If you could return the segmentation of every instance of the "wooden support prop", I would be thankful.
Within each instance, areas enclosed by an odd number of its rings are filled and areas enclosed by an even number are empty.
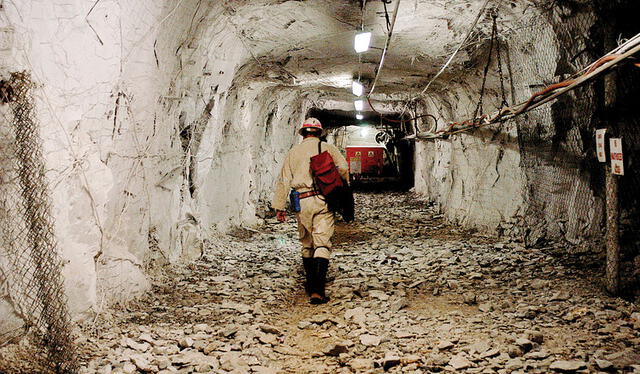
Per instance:
[[[613,295],[618,295],[620,291],[620,256],[619,233],[619,220],[618,181],[619,176],[613,174],[609,162],[606,165],[606,253],[607,260],[606,269],[606,288],[609,293]]]
[[[618,181],[619,175],[614,175],[610,164],[608,161],[605,168],[606,210],[606,288],[609,293],[613,295],[619,295],[620,291],[620,254],[619,231],[619,216],[620,216],[618,195],[619,191]],[[607,113],[611,113],[610,110],[616,101],[616,85],[617,73],[613,72],[604,77],[604,105]],[[616,42],[612,33],[605,38],[605,47],[615,47]],[[612,120],[608,119],[608,128],[612,129],[618,124],[609,122]],[[608,131],[609,135],[614,135],[614,131]]]

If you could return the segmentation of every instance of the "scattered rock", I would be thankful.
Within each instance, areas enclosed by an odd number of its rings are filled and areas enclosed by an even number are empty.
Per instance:
[[[640,361],[636,347],[640,346],[640,313],[636,305],[605,297],[599,288],[582,279],[555,253],[566,253],[565,249],[551,245],[543,249],[525,248],[518,242],[504,242],[496,250],[490,237],[466,234],[461,227],[449,227],[427,202],[416,203],[414,195],[407,204],[391,199],[409,195],[385,194],[357,195],[360,218],[346,227],[350,237],[337,242],[329,274],[328,290],[332,302],[321,306],[309,305],[303,290],[304,279],[295,224],[273,225],[269,223],[251,232],[250,242],[226,235],[206,237],[207,248],[199,259],[191,265],[171,267],[153,286],[161,292],[149,293],[149,300],[130,310],[117,310],[101,324],[99,335],[92,326],[78,345],[90,349],[95,356],[79,374],[160,373],[164,374],[198,372],[229,373],[263,373],[316,372],[339,373],[381,371],[385,367],[394,372],[536,373],[550,372],[631,371]],[[580,360],[591,359],[592,368],[574,369],[553,362],[569,353]],[[403,220],[409,210],[416,221]],[[629,348],[614,352],[606,350],[616,346]],[[561,325],[566,334],[558,335],[555,328]],[[460,307],[460,301],[478,308]],[[552,335],[554,344],[543,344]],[[482,334],[492,340],[475,339]]]
[[[480,355],[480,358],[484,359],[489,358],[495,357],[499,355],[500,353],[501,352],[497,349],[491,349],[485,352]]]
[[[511,345],[507,347],[507,353],[509,357],[514,358],[522,356],[525,352],[524,351],[521,347],[515,345]]]
[[[124,373],[129,374],[135,373],[137,371],[137,367],[132,363],[131,363],[128,362],[123,365],[122,370]]]
[[[154,371],[152,366],[150,364],[148,359],[140,355],[132,355],[131,358],[131,362],[135,365],[137,369],[143,372],[150,372]]]
[[[473,365],[473,363],[463,356],[459,355],[457,355],[452,357],[448,364],[455,369],[458,370],[469,368]]]
[[[150,344],[146,343],[138,343],[132,339],[130,338],[123,338],[121,345],[132,349],[139,352],[145,352],[150,348]]]
[[[438,344],[437,348],[440,350],[446,350],[450,349],[455,346],[454,345],[452,342],[448,341],[442,341]]]
[[[249,370],[249,366],[245,360],[241,357],[240,353],[236,352],[229,352],[224,354],[220,358],[220,368],[227,371],[232,371],[236,370],[243,371],[241,370],[247,371]]]
[[[550,357],[550,353],[549,353],[545,351],[535,351],[527,353],[524,357],[527,359],[538,360],[542,360],[547,358]]]
[[[480,303],[478,307],[479,310],[486,313],[489,312],[493,311],[493,307],[492,304],[488,303]]]
[[[471,292],[467,292],[463,294],[463,300],[465,304],[472,305],[476,304],[477,298],[476,294]]]
[[[321,325],[327,322],[337,323],[333,318],[332,316],[325,314],[319,314],[311,317],[309,320],[310,323]]]
[[[385,371],[390,369],[391,368],[400,364],[402,359],[398,356],[392,353],[387,352],[382,362],[382,366]]]
[[[374,363],[373,361],[369,359],[357,358],[355,359],[354,359],[349,362],[349,366],[355,370],[366,370],[373,369]]]
[[[397,312],[403,309],[408,306],[408,301],[404,298],[398,298],[392,302],[389,308],[389,310],[394,311],[392,312]]]
[[[194,340],[193,339],[189,337],[187,337],[180,339],[178,342],[178,346],[181,348],[188,348],[193,346],[194,342]]]
[[[515,344],[522,349],[523,352],[529,352],[533,347],[533,342],[528,339],[522,338],[518,338],[517,340],[516,338]]]
[[[538,344],[542,344],[544,341],[544,336],[541,332],[537,331],[529,330],[525,332],[527,339],[528,339],[533,342]]]
[[[381,339],[379,336],[367,334],[364,334],[360,336],[360,343],[366,346],[377,346],[381,343]]]
[[[614,368],[614,365],[610,361],[597,359],[595,361],[596,365],[600,370],[604,370],[606,371]]]
[[[587,363],[583,361],[565,361],[561,360],[552,362],[549,368],[556,371],[563,372],[574,372],[583,369],[587,368]]]
[[[261,324],[259,327],[264,333],[271,334],[278,336],[282,335],[282,332],[276,327],[269,325],[265,324]]]
[[[342,344],[334,344],[329,346],[324,350],[324,354],[330,356],[337,356],[341,354],[341,353],[345,353],[348,352],[348,348],[346,345]]]

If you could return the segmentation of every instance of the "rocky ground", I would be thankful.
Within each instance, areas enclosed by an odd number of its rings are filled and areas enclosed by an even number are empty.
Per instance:
[[[329,305],[310,306],[305,295],[294,219],[279,225],[272,221],[259,231],[240,229],[229,235],[212,238],[203,257],[197,263],[170,271],[157,279],[151,295],[125,308],[100,315],[95,323],[87,324],[80,339],[83,361],[82,373],[353,373],[405,372],[412,373],[461,372],[471,373],[640,372],[640,307],[624,300],[607,297],[600,288],[601,269],[568,262],[565,248],[525,249],[519,243],[502,241],[450,227],[429,206],[403,193],[371,193],[357,195],[358,222],[339,226],[329,277]]]

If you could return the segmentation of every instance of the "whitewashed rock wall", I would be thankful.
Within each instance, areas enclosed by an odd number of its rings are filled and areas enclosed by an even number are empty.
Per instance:
[[[466,226],[494,232],[505,222],[514,222],[522,210],[523,201],[525,196],[523,174],[521,168],[516,126],[505,124],[502,128],[482,129],[469,134],[462,134],[443,139],[416,142],[415,155],[415,191],[429,197],[451,221]],[[476,92],[469,86],[454,87],[451,93],[444,93],[427,101],[426,112],[435,114],[439,121],[438,129],[444,129],[449,122],[465,119],[471,116],[477,102]],[[494,103],[485,103],[485,107],[493,107]]]
[[[105,304],[133,297],[147,289],[149,285],[143,269],[144,254],[147,247],[148,212],[146,207],[150,198],[147,192],[149,161],[156,162],[146,154],[157,133],[170,131],[152,126],[158,104],[157,98],[167,84],[168,78],[158,74],[156,59],[166,65],[161,68],[168,73],[175,69],[175,59],[172,55],[180,39],[184,38],[190,7],[170,13],[164,1],[152,3],[104,1],[54,1],[7,2],[1,11],[5,42],[2,47],[1,74],[6,77],[12,71],[28,70],[39,87],[35,91],[37,117],[41,127],[60,253],[67,264],[63,270],[71,310],[74,314],[102,308]],[[166,21],[175,23],[176,34],[160,33],[157,24],[167,16]]]
[[[563,241],[579,248],[595,248],[600,239],[603,210],[602,198],[594,188],[594,170],[585,170],[580,163],[589,159],[589,144],[584,144],[581,132],[586,131],[596,106],[587,104],[590,99],[569,94],[557,105],[546,105],[503,124],[452,136],[444,140],[418,141],[416,145],[416,191],[429,197],[451,221],[467,226],[518,237],[531,245],[552,241]],[[507,35],[509,59],[503,54],[507,97],[511,103],[521,103],[547,85],[560,81],[589,63],[595,57],[584,55],[569,61],[588,45],[582,28],[588,28],[590,16],[587,9],[566,19],[543,16],[524,20],[521,30]],[[479,95],[483,63],[463,72],[462,79],[453,79],[446,91],[436,92],[423,102],[425,112],[437,115],[440,130],[448,123],[472,118]],[[483,113],[490,113],[499,106],[499,84],[495,59],[487,83],[488,90]],[[568,36],[562,41],[559,36],[566,28]],[[565,138],[559,136],[566,126]],[[567,117],[559,118],[560,111]]]
[[[416,141],[415,166],[415,191],[429,197],[452,222],[490,232],[501,233],[520,224],[526,210],[528,194],[526,176],[522,166],[517,126],[515,122],[511,121],[501,124],[466,133],[457,134],[445,139]],[[487,56],[485,55],[472,67],[459,71],[460,78],[451,77],[445,90],[437,90],[438,83],[434,84],[433,93],[422,103],[424,112],[435,115],[438,120],[438,130],[445,130],[450,122],[459,122],[472,118],[480,97],[480,89]],[[505,47],[503,38],[502,55],[505,95],[510,104],[526,100],[532,93],[528,85],[532,82],[538,83],[553,75],[553,71],[536,71],[521,68],[542,52],[530,48],[541,35],[523,32],[515,43]],[[500,105],[502,92],[494,51],[493,61],[487,79],[481,114],[494,112]],[[545,51],[545,56],[555,62],[555,50]],[[429,118],[421,127],[427,128],[434,123]],[[521,23],[529,25],[533,19],[524,19]],[[554,32],[549,25],[545,37]],[[515,34],[509,34],[506,39],[511,42]],[[511,230],[510,234],[519,234],[519,230]],[[506,55],[507,48],[510,55]]]
[[[4,78],[12,71],[28,70],[40,87],[35,91],[38,118],[42,130],[59,247],[66,264],[63,270],[70,307],[75,316],[132,298],[149,289],[147,266],[155,261],[164,263],[197,258],[208,230],[257,223],[256,212],[268,200],[279,160],[296,139],[295,131],[305,106],[298,91],[276,91],[268,84],[251,84],[237,72],[251,57],[216,5],[186,0],[177,5],[174,1],[35,1],[9,2],[0,11],[0,73]],[[11,296],[0,292],[0,333],[18,327],[21,321],[13,316]],[[0,291],[5,286],[0,278]]]

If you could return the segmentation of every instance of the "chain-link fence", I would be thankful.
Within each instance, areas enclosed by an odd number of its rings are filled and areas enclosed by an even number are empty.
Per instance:
[[[21,367],[20,356],[0,355],[0,372],[7,373],[19,372],[64,373],[76,372],[73,343],[61,270],[62,265],[55,239],[40,136],[34,108],[32,92],[34,85],[27,73],[12,73],[11,80],[3,83],[2,105],[10,105],[9,114],[0,130],[0,139],[3,154],[0,158],[0,285],[7,289],[9,302],[16,313],[25,323],[33,340],[34,351],[29,359],[31,367],[27,369]]]

